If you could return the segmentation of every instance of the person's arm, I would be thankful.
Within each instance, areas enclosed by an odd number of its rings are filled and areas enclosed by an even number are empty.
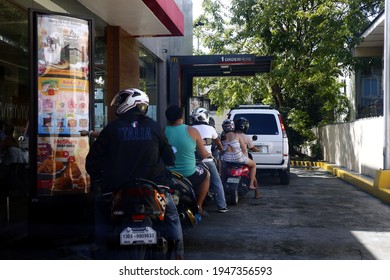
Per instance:
[[[80,136],[87,136],[91,137],[96,138],[99,136],[100,132],[91,130],[92,131],[82,130],[80,132]]]
[[[108,143],[105,136],[104,138],[105,133],[106,132],[102,131],[102,136],[104,137],[99,137],[91,146],[86,158],[86,165],[85,163],[86,170],[90,176],[92,181],[93,180],[98,180],[102,178],[102,174],[103,166],[105,159],[105,155],[107,150],[108,144]]]
[[[190,135],[196,142],[196,149],[201,158],[203,159],[212,157],[212,156],[205,148],[203,142],[203,140],[198,130],[195,128],[188,126],[187,125],[187,129]]]
[[[252,146],[249,150],[253,152],[259,152],[260,151],[256,146]]]
[[[221,140],[218,138],[213,139],[214,142],[217,147],[217,148],[221,153],[223,150],[223,146]]]
[[[248,154],[247,147],[247,146],[242,137],[237,137],[239,141],[241,149],[245,156],[246,155]]]
[[[245,138],[247,145],[248,149],[253,152],[259,152],[259,149],[254,145],[252,140],[250,136],[246,135],[245,134]]]
[[[223,151],[223,146],[221,141],[219,137],[217,132],[216,132],[215,128],[213,128],[212,137],[212,139],[218,150],[221,152]]]
[[[176,157],[172,147],[169,143],[163,130],[160,130],[161,132],[159,140],[160,144],[160,151],[162,159],[166,166],[174,166]]]

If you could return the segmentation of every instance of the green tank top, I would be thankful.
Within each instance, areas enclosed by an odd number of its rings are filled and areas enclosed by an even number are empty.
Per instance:
[[[182,124],[177,126],[167,126],[165,129],[165,133],[168,141],[174,149],[176,158],[175,163],[175,167],[167,167],[171,170],[178,172],[186,177],[191,176],[196,170],[196,162],[195,158],[196,142],[189,134],[187,130],[187,125]]]

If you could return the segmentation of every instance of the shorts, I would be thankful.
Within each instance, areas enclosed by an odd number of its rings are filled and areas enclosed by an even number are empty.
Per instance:
[[[226,152],[222,154],[221,159],[222,161],[231,162],[242,163],[247,164],[249,160],[249,158],[244,155],[241,151],[237,151],[239,152]]]
[[[192,183],[193,188],[195,188],[201,184],[204,181],[208,174],[208,172],[203,166],[199,165],[196,166],[196,171],[191,175],[186,178]]]

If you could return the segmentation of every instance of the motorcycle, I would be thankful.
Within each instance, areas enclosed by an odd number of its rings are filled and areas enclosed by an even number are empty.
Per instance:
[[[178,172],[171,171],[171,178],[173,183],[170,186],[170,191],[174,202],[177,208],[179,215],[183,231],[185,231],[193,227],[201,221],[201,216],[198,207],[195,194],[190,181]]]
[[[137,179],[135,185],[131,185],[127,188],[123,188],[116,192],[112,193],[110,200],[111,215],[110,224],[110,230],[108,234],[109,247],[116,257],[123,259],[172,259],[175,246],[175,240],[167,240],[165,232],[164,216],[166,207],[165,194],[169,191],[169,187],[159,186],[152,182],[144,179]]]
[[[239,197],[249,192],[250,188],[250,179],[249,175],[250,171],[248,166],[242,163],[239,163],[222,161],[222,174],[221,178],[223,183],[226,196],[227,203],[231,205],[238,205]]]

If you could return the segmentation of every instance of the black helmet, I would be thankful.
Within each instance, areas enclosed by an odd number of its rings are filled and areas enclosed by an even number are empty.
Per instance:
[[[116,107],[116,114],[120,115],[124,114],[132,109],[136,114],[146,115],[149,105],[149,99],[148,95],[144,92],[138,89],[132,88],[128,88],[130,89],[125,89],[119,92],[113,99],[110,106],[115,105]]]
[[[222,128],[225,133],[232,132],[234,132],[235,128],[235,126],[233,120],[229,119],[225,119],[222,124]]]
[[[235,131],[239,131],[243,133],[247,133],[247,132],[249,128],[249,122],[246,118],[242,117],[238,117],[240,118],[235,119],[234,123],[235,125]]]

